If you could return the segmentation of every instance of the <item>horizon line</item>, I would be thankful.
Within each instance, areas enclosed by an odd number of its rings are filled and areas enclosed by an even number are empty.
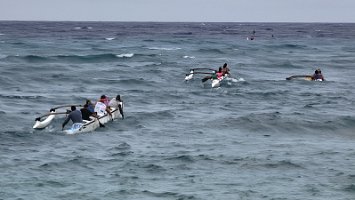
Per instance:
[[[107,22],[128,23],[276,23],[274,24],[280,23],[278,24],[285,23],[290,23],[299,24],[303,23],[314,24],[354,24],[355,22],[326,22],[316,21],[312,22],[294,21],[272,21],[268,22],[262,21],[243,21],[245,22],[239,21],[152,21],[132,21],[127,21],[121,20],[123,21],[111,20],[4,20],[0,19],[0,22],[86,22],[84,23],[91,22],[103,22],[103,23]]]

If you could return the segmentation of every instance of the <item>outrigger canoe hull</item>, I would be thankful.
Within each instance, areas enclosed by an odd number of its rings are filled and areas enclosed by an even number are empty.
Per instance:
[[[80,133],[91,132],[100,127],[100,122],[101,124],[105,124],[108,122],[118,118],[122,118],[121,113],[120,115],[119,109],[115,108],[111,108],[111,115],[107,114],[98,118],[95,118],[91,117],[92,120],[90,121],[84,120],[83,119],[84,123],[77,123],[73,124],[71,128],[63,131],[67,134],[76,134]],[[111,116],[112,114],[112,118]]]

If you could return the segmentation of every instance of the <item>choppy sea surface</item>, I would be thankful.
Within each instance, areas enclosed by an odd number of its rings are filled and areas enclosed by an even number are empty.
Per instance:
[[[355,199],[355,31],[355,24],[279,23],[176,23],[80,22],[23,22],[1,21],[0,29],[0,199],[165,199],[227,200],[234,199],[278,199],[347,200]],[[90,134],[65,135],[60,128],[65,116],[58,116],[50,126],[42,130],[32,130],[35,118],[48,112],[51,107],[66,104],[82,104],[87,99],[96,101],[103,93],[111,98],[120,94],[125,104],[125,119],[112,122]],[[221,87],[213,89],[202,84],[200,75],[190,82],[184,82],[185,75],[190,69],[203,67],[216,69],[224,63],[228,63],[233,77],[223,83]],[[320,68],[327,81],[321,82],[284,80],[287,76],[313,73],[316,68]],[[255,30],[255,40],[246,40]]]

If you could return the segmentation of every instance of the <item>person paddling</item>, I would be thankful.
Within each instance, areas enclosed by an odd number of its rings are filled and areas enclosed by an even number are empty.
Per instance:
[[[112,118],[112,115],[110,111],[109,106],[108,107],[105,103],[106,97],[105,95],[102,95],[100,99],[96,104],[94,109],[94,113],[95,111],[99,117],[101,117],[105,115],[107,112]]]
[[[62,130],[63,130],[65,126],[69,121],[70,120],[74,123],[72,124],[79,123],[83,123],[82,116],[81,112],[78,110],[76,110],[76,106],[71,106],[71,111],[67,117],[66,118],[62,125]]]
[[[120,109],[119,110],[122,117],[122,119],[124,119],[123,108],[123,101],[121,99],[120,95],[117,95],[115,98],[111,99],[110,103],[109,101],[109,106],[112,108]]]
[[[88,103],[87,105],[86,103],[82,109],[80,109],[82,115],[82,119],[85,120],[91,121],[93,119],[90,119],[90,116],[94,116],[93,117],[95,116],[94,112],[91,112],[88,107]]]
[[[223,67],[222,68],[223,77],[225,74],[230,74],[230,69],[228,67],[227,63],[224,63]]]
[[[315,70],[315,72],[312,77],[312,80],[317,81],[324,81],[325,80],[322,74],[320,69],[316,69],[318,70]]]

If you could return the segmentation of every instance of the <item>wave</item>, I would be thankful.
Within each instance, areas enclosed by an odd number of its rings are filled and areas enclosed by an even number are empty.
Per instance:
[[[278,45],[274,45],[266,46],[272,49],[297,49],[302,50],[310,48],[306,45],[296,44],[280,44]]]
[[[259,132],[263,133],[274,132],[287,133],[291,132],[296,133],[311,133],[315,131],[313,130],[321,131],[324,133],[331,133],[336,131],[337,134],[351,135],[354,136],[353,131],[352,131],[355,127],[355,118],[352,116],[347,116],[337,117],[330,119],[325,117],[320,119],[319,117],[315,116],[310,116],[305,113],[294,112],[288,114],[277,112],[272,113],[250,114],[236,118],[225,119],[225,125],[228,126],[237,126],[237,127],[245,130]]]
[[[216,53],[220,54],[224,54],[224,52],[222,50],[218,49],[199,49],[199,52],[204,53],[212,53],[216,54]]]
[[[128,53],[124,54],[120,54],[116,55],[118,58],[129,58],[134,56],[134,54],[132,53]]]
[[[157,50],[172,51],[179,50],[182,48],[176,47],[169,47],[171,48],[167,47],[147,47],[147,49],[152,50]]]
[[[0,94],[0,98],[11,99],[38,99],[43,98],[43,96],[33,95],[27,95],[29,96],[21,95],[6,95]]]
[[[8,61],[13,62],[29,62],[36,63],[57,62],[105,62],[116,61],[117,59],[134,57],[132,56],[136,55],[132,53],[122,54],[113,54],[110,53],[106,54],[102,54],[80,55],[63,55],[47,56],[31,55],[19,56],[21,55],[9,56],[5,56],[4,58],[0,58],[0,60]]]

